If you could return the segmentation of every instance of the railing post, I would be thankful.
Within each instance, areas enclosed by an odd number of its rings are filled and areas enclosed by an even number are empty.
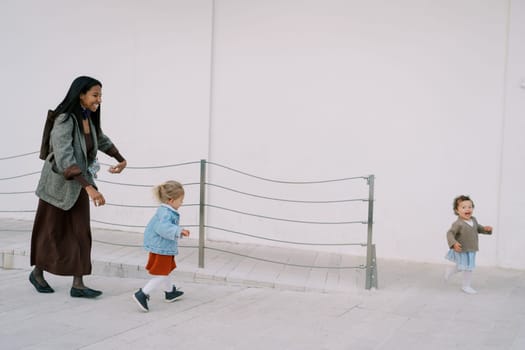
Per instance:
[[[199,235],[198,262],[199,268],[204,268],[204,264],[205,256],[204,258],[205,244],[205,200],[206,178],[206,160],[201,159],[200,164],[200,186],[199,209]]]
[[[369,189],[368,210],[368,215],[367,242],[366,283],[366,289],[376,288],[378,287],[377,274],[376,255],[375,250],[375,246],[372,242],[373,220],[374,193],[374,185],[375,175],[369,175],[368,180]]]

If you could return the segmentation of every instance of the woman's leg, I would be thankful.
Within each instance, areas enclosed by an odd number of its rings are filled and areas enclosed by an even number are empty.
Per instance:
[[[43,275],[43,270],[35,266],[32,273],[34,277],[38,284],[45,286],[47,283]]]
[[[35,288],[39,293],[53,293],[54,291],[45,280],[43,277],[43,269],[39,268],[35,266],[35,268],[31,272],[29,276],[29,280],[30,282]],[[37,277],[38,275],[38,279],[37,281]]]
[[[78,289],[85,289],[86,287],[83,282],[83,276],[74,276],[73,279],[72,287]]]
[[[52,289],[44,278],[43,273],[43,269],[39,268],[40,267],[35,266],[31,273],[30,272],[29,280],[34,286],[37,290],[38,292],[45,293],[50,293],[54,292],[53,287]]]

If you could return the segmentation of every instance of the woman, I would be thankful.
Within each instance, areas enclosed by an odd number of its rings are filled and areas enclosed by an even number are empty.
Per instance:
[[[45,161],[36,193],[39,198],[39,202],[32,232],[30,263],[35,266],[28,279],[39,293],[54,293],[53,289],[45,280],[43,270],[57,275],[74,276],[70,294],[73,297],[95,298],[103,293],[85,286],[82,277],[91,273],[91,248],[92,242],[90,226],[90,211],[89,200],[92,200],[95,206],[105,205],[105,198],[98,190],[94,181],[98,168],[97,149],[116,159],[119,163],[108,170],[112,173],[120,173],[128,164],[108,137],[102,132],[100,123],[101,83],[93,77],[81,76],[74,80],[65,98],[54,111],[49,112],[44,131],[40,156]]]

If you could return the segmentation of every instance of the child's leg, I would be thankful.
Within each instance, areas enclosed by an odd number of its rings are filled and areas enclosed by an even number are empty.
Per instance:
[[[463,281],[462,286],[465,287],[469,287],[471,286],[472,276],[472,271],[464,271],[463,274]]]
[[[463,274],[463,279],[462,290],[467,293],[470,294],[475,294],[478,292],[471,287],[472,275],[472,271],[464,271]]]
[[[457,265],[448,265],[445,272],[445,281],[448,281],[455,273],[459,272],[457,268]]]
[[[162,283],[163,290],[166,292],[171,292],[172,290],[172,286],[173,286],[172,282],[172,278],[168,275],[169,276],[164,276],[164,279]]]
[[[156,289],[160,286],[164,287],[166,276],[153,276],[142,289],[143,292],[147,295],[149,295],[152,291]]]
[[[465,263],[465,270],[463,274],[463,285],[462,290],[466,293],[471,294],[475,294],[478,292],[472,288],[471,285],[472,276],[473,270],[475,267],[475,262],[476,252],[467,252],[465,255],[466,260]]]

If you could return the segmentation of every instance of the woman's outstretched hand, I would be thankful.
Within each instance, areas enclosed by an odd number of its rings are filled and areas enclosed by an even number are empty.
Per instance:
[[[101,206],[105,204],[105,199],[103,195],[99,192],[92,186],[90,185],[85,188],[88,195],[93,202],[96,207]]]
[[[127,163],[125,159],[124,161],[120,162],[116,165],[109,168],[109,172],[115,174],[121,173],[127,165]]]

